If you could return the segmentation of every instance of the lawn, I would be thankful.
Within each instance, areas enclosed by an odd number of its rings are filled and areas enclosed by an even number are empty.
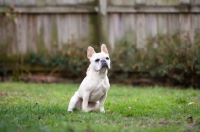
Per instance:
[[[200,131],[200,90],[189,89],[185,90],[157,87],[147,87],[143,88],[119,85],[111,85],[105,105],[106,113],[94,112],[88,113],[77,111],[70,113],[66,111],[69,100],[78,87],[78,84],[46,84],[4,83],[0,83],[0,132],[25,131],[32,132],[47,131],[64,131],[71,131],[90,132],[94,131],[98,132],[111,131],[116,132],[127,131],[134,131],[138,132],[147,131],[155,132],[156,131],[168,132],[181,131]]]

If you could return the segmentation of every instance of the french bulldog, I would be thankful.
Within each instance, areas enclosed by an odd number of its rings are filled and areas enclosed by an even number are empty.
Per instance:
[[[107,75],[108,71],[109,68],[110,70],[110,61],[109,54],[107,48],[105,44],[101,44],[101,52],[97,53],[95,51],[91,46],[88,47],[87,52],[87,58],[90,60],[90,64],[87,70],[86,75],[86,76],[80,85],[78,90],[75,93],[70,100],[68,107],[68,112],[73,112],[74,109],[82,110],[85,112],[95,111],[100,110],[100,112],[105,113],[104,104],[104,103],[106,99],[108,90],[109,90],[110,86],[109,80]]]

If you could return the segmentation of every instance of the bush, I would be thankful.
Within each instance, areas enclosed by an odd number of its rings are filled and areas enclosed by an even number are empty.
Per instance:
[[[138,78],[148,78],[161,81],[170,85],[181,85],[187,87],[200,87],[200,82],[197,80],[200,80],[200,31],[196,30],[194,41],[191,42],[189,35],[183,36],[181,32],[171,36],[167,35],[159,35],[153,38],[147,39],[147,43],[145,49],[139,49],[133,44],[127,41],[122,41],[117,44],[112,52],[110,52],[112,62],[111,63],[111,70],[109,71],[109,75],[111,80],[117,82],[121,81],[122,82],[133,81]],[[87,49],[88,43],[86,42],[73,42],[68,44],[59,51],[58,52],[57,47],[51,49],[55,49],[55,51],[51,51],[51,55],[46,51],[41,53],[31,54],[25,58],[23,64],[27,64],[28,63],[32,66],[40,66],[53,69],[50,73],[56,72],[59,68],[63,77],[74,78],[83,78],[89,64],[89,61],[86,56]],[[98,53],[100,45],[92,45]]]
[[[74,43],[66,44],[66,46],[62,48],[62,51],[58,51],[56,47],[55,49],[54,47],[55,51],[52,51],[51,55],[46,51],[41,53],[33,54],[34,53],[29,54],[27,58],[25,59],[25,63],[29,63],[32,66],[39,66],[48,68],[53,69],[57,69],[53,72],[59,71],[63,72],[61,73],[63,77],[84,77],[86,73],[87,68],[89,63],[87,56],[87,46],[89,46],[85,43],[81,43],[83,44],[72,42]],[[94,46],[93,46],[93,47],[97,48]]]
[[[195,37],[193,44],[190,40],[189,35],[183,36],[182,37],[182,33],[178,33],[174,35],[170,36],[166,35],[166,36],[159,35],[153,38],[148,39],[145,49],[138,49],[134,46],[125,41],[125,42],[117,46],[113,53],[113,58],[115,57],[113,64],[114,72],[120,69],[123,71],[121,73],[127,74],[127,72],[145,72],[145,71],[149,72],[148,78],[149,77],[156,79],[163,79],[173,85],[183,85],[187,87],[191,86],[194,87],[200,87],[199,78],[200,80],[200,60],[197,58],[200,58],[200,33],[197,29]],[[119,62],[115,62],[116,59]]]

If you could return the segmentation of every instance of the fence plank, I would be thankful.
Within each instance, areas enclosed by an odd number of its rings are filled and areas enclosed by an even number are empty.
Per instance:
[[[62,17],[61,19],[63,27],[63,29],[61,29],[62,34],[60,34],[61,37],[62,47],[67,44],[72,44],[73,38],[74,38],[72,28],[73,28],[70,21],[72,20],[70,19],[73,19],[69,13],[68,15],[64,15],[63,19]]]
[[[77,23],[76,19],[77,17],[73,15],[69,14],[68,17],[68,23],[69,21],[68,25],[65,26],[68,26],[69,31],[68,29],[69,35],[68,33],[69,37],[69,41],[71,42],[74,42],[77,38],[76,33],[77,35],[77,24],[75,23]]]
[[[15,5],[15,1],[11,0],[4,0],[4,4],[6,5],[10,5],[11,6]]]
[[[114,49],[115,45],[115,36],[113,32],[114,30],[115,25],[114,27],[115,23],[115,20],[113,23],[114,15],[115,14],[110,14],[108,18],[109,27],[108,25],[109,28],[107,29],[109,30],[108,33],[108,41],[111,48],[112,49]],[[112,21],[112,25],[111,23]]]
[[[36,0],[15,0],[15,5],[25,6],[28,5],[36,5]]]
[[[46,5],[46,0],[36,0],[36,4],[39,6],[43,6]]]
[[[179,19],[179,15],[177,14],[169,14],[168,17],[168,33],[171,35],[177,33],[180,28]]]
[[[134,0],[124,0],[123,3],[123,5],[128,6],[132,6],[136,3],[135,2]]]
[[[56,0],[57,5],[62,5],[65,4],[63,5],[68,4],[76,4],[76,0]]]
[[[124,35],[124,24],[122,20],[122,15],[116,14],[111,14],[109,18],[110,19],[109,22],[109,41],[111,48],[115,48],[114,47],[117,41],[121,40]]]
[[[4,4],[4,0],[0,0],[0,5],[3,6]]]
[[[200,23],[200,15],[198,14],[193,14],[192,17],[192,27],[194,31],[196,30],[200,30],[200,25],[199,27]]]
[[[190,31],[191,24],[190,21],[191,23],[191,18],[189,14],[180,14],[179,18],[180,16],[179,20],[180,18],[179,23],[180,21],[180,30],[181,32],[185,32],[185,33],[189,31]]]
[[[5,17],[0,17],[0,30],[1,28],[0,37],[0,41],[1,39],[0,43],[0,51],[1,53],[5,51],[1,49],[4,49],[2,48],[1,47],[4,47],[4,44],[6,40],[5,29],[5,25],[6,21],[5,23]]]
[[[157,5],[157,1],[159,0],[146,0],[146,5]]]
[[[146,0],[135,0],[135,4],[138,5],[145,5],[146,4]]]
[[[6,49],[4,49],[6,52],[8,56],[10,56],[16,53],[17,53],[16,42],[16,34],[15,36],[16,28],[15,21],[8,18],[5,18],[4,20],[5,24],[4,22],[3,27],[4,25],[3,29],[4,27],[3,34],[3,40],[0,41],[2,41],[4,46],[6,46]]]
[[[168,0],[168,5],[179,5],[180,1],[181,0]]]
[[[200,0],[191,0],[192,5],[200,5]]]
[[[65,28],[65,26],[61,24],[63,24],[63,23],[61,19],[61,18],[65,17],[57,14],[56,15],[56,23],[57,27],[58,41],[58,48],[57,46],[58,50],[61,50],[62,48],[62,43],[61,38],[63,33],[62,32],[63,28]],[[67,33],[66,35],[65,33],[66,37],[68,37]]]
[[[7,53],[8,56],[10,56],[16,53],[17,52],[16,43],[16,38],[15,34],[16,30],[15,22],[12,20],[8,18],[2,17],[0,17],[0,30],[1,28],[0,36],[1,34],[0,38],[1,42],[0,40],[0,52],[3,53]]]
[[[13,29],[12,30],[13,26],[13,21],[11,21],[7,18],[6,20],[7,24],[5,26],[5,32],[4,32],[7,38],[5,42],[7,55],[9,56],[12,54],[13,40],[13,35],[14,37],[13,33],[16,31]]]
[[[147,14],[146,17],[146,36],[151,37],[152,37],[156,36],[157,32],[157,21],[156,14]]]
[[[136,24],[135,20],[136,22],[135,18],[135,14],[124,14],[124,28],[125,32],[124,30],[125,34],[124,39],[132,44],[136,44],[136,29],[135,24]]]
[[[140,48],[144,48],[145,47],[146,39],[146,27],[145,14],[137,14],[136,17],[136,27],[137,27],[136,31],[137,41],[136,39],[137,45],[137,47]]]
[[[163,14],[158,14],[157,17],[157,24],[158,34],[162,34],[163,35],[167,34],[167,29],[168,27],[167,22],[168,24],[167,16],[169,15]]]
[[[168,5],[168,0],[157,0],[157,5]]]
[[[193,35],[192,37],[193,32],[191,26],[191,15],[187,14],[180,14],[180,19],[179,17],[180,21],[179,19],[180,23],[180,30],[182,34],[181,33],[182,37],[188,36],[193,42]]]
[[[179,0],[180,4],[185,4],[189,5],[190,4],[190,0]]]
[[[37,45],[38,47],[37,52],[40,52],[44,50],[44,42],[43,35],[44,31],[43,22],[43,15],[37,15],[36,20],[36,29],[37,31],[36,35],[37,33],[37,38],[36,39]]]
[[[192,14],[191,17],[191,22],[192,28],[191,26],[192,30],[191,28],[192,32],[192,36],[193,36],[191,41],[194,42],[194,40],[197,30],[198,32],[199,24],[200,24],[198,19],[198,15],[196,14]]]
[[[0,1],[4,1],[5,5],[8,5],[13,6],[18,5],[19,7],[19,5],[23,6],[28,5],[35,5],[36,4],[36,0],[0,0]],[[38,0],[38,1],[39,1],[40,0]]]
[[[80,22],[81,20],[81,30],[80,28],[81,32],[80,32],[83,36],[83,38],[87,37],[89,26],[89,20],[87,15],[83,14],[81,16]]]
[[[18,37],[17,35],[18,43],[18,47],[19,53],[24,54],[28,53],[27,52],[27,46],[28,42],[27,33],[28,29],[27,28],[27,22],[28,24],[27,20],[27,16],[21,15],[23,16],[18,17],[17,33]]]
[[[51,27],[52,22],[49,16],[48,15],[44,15],[43,18],[43,25],[42,25],[44,28],[44,34],[43,35],[44,39],[43,37],[44,41],[44,45],[45,49],[47,49],[50,53],[51,47],[51,41],[50,43],[51,34],[50,36],[52,28]]]
[[[28,41],[27,45],[27,49],[29,52],[33,52],[36,53],[37,51],[37,47],[38,49],[37,44],[37,28],[34,27],[37,25],[36,21],[37,23],[36,18],[38,16],[34,15],[27,15],[27,27],[28,31],[27,32],[27,36],[28,40],[26,41]]]
[[[108,3],[109,1],[109,5],[123,5],[123,1],[121,0],[109,0]]]
[[[46,0],[46,5],[56,5],[56,0]]]

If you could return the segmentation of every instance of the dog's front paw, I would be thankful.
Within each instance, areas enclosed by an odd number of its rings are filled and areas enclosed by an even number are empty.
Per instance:
[[[100,108],[100,112],[105,113],[105,112],[104,108]]]
[[[73,111],[66,111],[69,113],[73,113]]]
[[[82,109],[83,112],[89,112],[89,109]]]
[[[73,112],[73,109],[68,108],[67,112]]]

